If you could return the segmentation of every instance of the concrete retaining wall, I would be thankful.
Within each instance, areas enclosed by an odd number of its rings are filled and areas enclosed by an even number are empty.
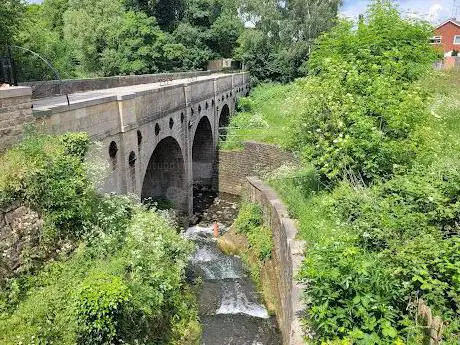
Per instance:
[[[273,170],[285,164],[294,164],[298,162],[291,153],[283,150],[275,145],[254,142],[250,141],[244,143],[244,149],[241,151],[218,151],[219,168],[218,173],[218,191],[236,195],[241,195],[247,176],[260,176],[265,173]]]
[[[60,81],[58,80],[20,83],[23,86],[30,86],[33,90],[33,98],[43,98],[68,94],[93,90],[97,90],[150,83],[162,82],[166,83],[171,80],[192,78],[209,75],[215,72],[211,71],[197,71],[193,72],[166,73],[156,74],[134,75],[126,76],[104,77],[100,78],[82,79],[73,79]]]
[[[32,91],[29,87],[9,87],[11,88],[0,89],[0,152],[1,152],[21,140],[25,123],[26,124],[34,122],[34,119],[32,115],[32,105],[31,101]]]
[[[249,200],[260,205],[263,210],[264,225],[271,228],[272,232],[274,245],[272,257],[275,269],[274,273],[276,289],[276,314],[284,345],[303,345],[304,343],[300,320],[300,316],[304,311],[304,306],[301,300],[301,295],[304,288],[296,282],[294,278],[301,266],[305,247],[305,242],[296,239],[297,234],[296,221],[289,218],[287,209],[283,203],[273,190],[256,177],[248,177],[246,187]]]

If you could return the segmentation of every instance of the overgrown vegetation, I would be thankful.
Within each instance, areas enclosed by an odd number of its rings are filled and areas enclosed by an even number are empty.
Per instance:
[[[254,252],[256,254],[257,258],[261,264],[265,261],[271,258],[273,245],[271,229],[265,227],[262,223],[262,210],[258,205],[245,202],[241,207],[237,218],[234,224],[235,229],[238,233],[246,236],[248,240],[249,246]]]
[[[193,344],[198,341],[200,330],[194,296],[184,282],[184,271],[188,257],[192,250],[191,244],[179,236],[173,227],[172,221],[153,210],[148,209],[127,196],[102,196],[96,193],[91,176],[101,176],[100,162],[88,164],[86,159],[90,144],[86,134],[67,134],[62,136],[30,135],[18,146],[7,152],[1,159],[0,193],[2,206],[13,203],[27,206],[38,212],[44,221],[44,233],[39,239],[35,253],[21,253],[21,265],[25,266],[20,273],[13,272],[0,280],[0,343],[5,344],[90,344],[112,344],[116,343],[147,344]]]
[[[247,21],[253,24],[254,28],[243,31],[239,38],[236,53],[245,63],[251,73],[251,77],[255,83],[264,82],[287,82],[304,75],[306,70],[306,62],[310,55],[316,40],[322,33],[330,29],[335,24],[341,0],[300,0],[278,1],[256,0],[241,0],[240,5],[240,12]]]
[[[243,104],[250,104],[249,113],[241,115],[249,128],[253,116],[267,123],[268,128],[275,115],[263,108],[265,96],[274,112],[279,111],[278,126],[290,126],[286,134],[271,141],[298,152],[302,159],[302,167],[284,167],[267,177],[288,205],[291,213],[299,220],[300,236],[307,241],[306,257],[299,279],[306,283],[305,300],[308,306],[305,321],[313,337],[310,341],[316,344],[421,344],[427,339],[424,321],[417,317],[418,302],[421,298],[443,322],[442,344],[458,344],[460,340],[460,263],[459,250],[460,216],[459,202],[460,164],[460,95],[458,88],[460,73],[456,71],[442,73],[432,71],[431,64],[437,53],[426,43],[431,31],[425,24],[401,18],[394,6],[389,1],[374,1],[367,17],[357,24],[343,23],[321,38],[309,62],[310,75],[288,86],[264,86],[255,91],[252,97]],[[263,133],[257,136],[263,139],[268,137]],[[259,127],[258,132],[270,131]]]
[[[275,273],[272,260],[273,242],[272,230],[263,224],[263,215],[261,207],[257,204],[246,201],[244,201],[241,207],[237,218],[230,233],[219,240],[219,246],[225,253],[240,256],[252,279],[257,286],[258,290],[261,294],[270,313],[275,313],[277,301]]]

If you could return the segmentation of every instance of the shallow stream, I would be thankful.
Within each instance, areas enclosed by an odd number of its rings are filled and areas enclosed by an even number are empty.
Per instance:
[[[274,317],[269,315],[248,273],[239,257],[226,255],[218,248],[213,232],[213,226],[216,221],[219,225],[220,235],[224,234],[229,228],[236,216],[238,209],[238,200],[231,196],[225,195],[213,196],[203,192],[200,196],[206,208],[196,214],[196,219],[200,219],[198,224],[186,230],[185,236],[197,243],[197,249],[190,261],[189,275],[191,279],[201,278],[202,282],[199,299],[200,318],[203,326],[202,345],[277,345],[281,344]]]

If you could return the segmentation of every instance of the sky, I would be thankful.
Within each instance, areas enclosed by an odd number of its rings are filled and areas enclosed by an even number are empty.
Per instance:
[[[460,0],[457,0],[457,8],[455,11],[453,5],[455,0],[395,0],[399,4],[402,11],[408,15],[415,16],[428,20],[433,23],[439,23],[449,18],[456,17],[460,19]],[[364,13],[369,2],[369,0],[345,0],[341,10],[341,16],[355,18],[360,14]],[[27,0],[31,3],[41,3],[43,0]]]
[[[458,6],[454,6],[454,0],[397,0],[396,2],[398,3],[402,12],[409,16],[414,16],[425,19],[433,23],[439,23],[449,18],[455,17],[460,18],[460,0],[456,0]],[[341,16],[355,18],[360,14],[364,13],[370,0],[345,0],[341,10]]]

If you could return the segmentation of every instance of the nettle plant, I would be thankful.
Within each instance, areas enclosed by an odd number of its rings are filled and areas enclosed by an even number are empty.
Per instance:
[[[425,122],[427,117],[427,96],[415,83],[429,70],[438,53],[427,43],[427,38],[433,33],[429,24],[402,19],[397,9],[389,0],[373,1],[366,19],[356,24],[348,21],[342,21],[329,33],[321,37],[309,61],[309,77],[302,81],[306,97],[298,114],[294,117],[292,141],[294,148],[302,152],[307,160],[313,163],[325,180],[334,183],[346,177],[365,185],[376,179],[388,177],[411,164],[420,144],[414,134],[415,130]]]

